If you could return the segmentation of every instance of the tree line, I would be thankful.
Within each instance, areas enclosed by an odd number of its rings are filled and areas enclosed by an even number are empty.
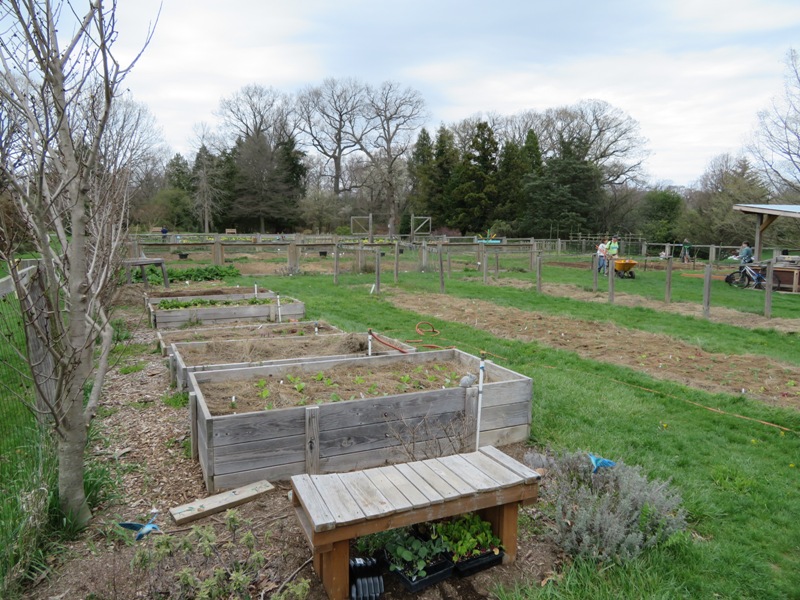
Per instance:
[[[434,232],[546,238],[595,233],[637,233],[654,242],[674,242],[687,238],[698,244],[737,244],[752,237],[752,220],[730,208],[737,203],[796,203],[800,177],[789,132],[797,129],[797,100],[800,95],[797,53],[790,51],[786,60],[789,74],[784,95],[760,115],[761,126],[752,143],[737,155],[724,154],[713,159],[697,182],[688,188],[649,183],[643,165],[649,152],[636,119],[601,99],[541,111],[527,110],[514,115],[480,114],[429,131],[425,126],[425,101],[417,91],[390,81],[374,86],[355,79],[327,79],[291,95],[254,83],[221,100],[217,113],[221,127],[198,134],[199,147],[193,158],[176,154],[162,167],[153,160],[129,213],[131,225],[165,225],[174,230],[220,231],[228,227],[251,232],[348,231],[351,216],[373,214],[389,235],[409,232],[411,214],[430,216]],[[769,242],[788,244],[797,237],[797,224],[781,222],[768,231]]]

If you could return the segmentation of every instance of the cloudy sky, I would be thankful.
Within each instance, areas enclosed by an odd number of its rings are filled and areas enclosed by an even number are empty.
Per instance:
[[[601,99],[621,109],[639,122],[651,154],[645,165],[651,182],[689,185],[701,176],[711,159],[724,152],[739,153],[756,124],[757,113],[782,92],[786,52],[791,48],[800,49],[800,1],[788,0],[407,0],[401,3],[376,0],[164,0],[154,38],[126,83],[136,100],[149,106],[173,151],[193,157],[193,128],[200,122],[215,127],[218,102],[251,82],[291,93],[329,77],[353,77],[371,85],[391,80],[419,90],[427,102],[429,130],[483,112],[507,114],[574,104],[584,99]],[[144,39],[148,25],[157,16],[160,0],[121,0],[118,12],[120,35],[116,48],[124,58]]]

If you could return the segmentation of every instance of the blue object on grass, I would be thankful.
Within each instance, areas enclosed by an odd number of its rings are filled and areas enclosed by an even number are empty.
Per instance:
[[[130,530],[137,531],[135,538],[137,542],[153,531],[160,531],[159,527],[154,522],[157,516],[155,514],[147,524],[143,524],[132,522],[123,522],[117,523],[122,527]]]
[[[594,467],[592,472],[595,473],[597,472],[599,468],[607,468],[614,467],[616,463],[608,459],[598,457],[590,453],[587,453]]]

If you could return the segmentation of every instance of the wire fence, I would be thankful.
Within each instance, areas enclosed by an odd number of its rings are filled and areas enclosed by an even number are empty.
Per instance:
[[[34,389],[32,384],[30,368],[25,358],[26,344],[20,304],[9,278],[0,279],[0,573],[2,583],[0,596],[6,597],[7,593],[29,570],[32,556],[47,518],[47,509],[56,473],[54,448],[50,438],[27,406],[34,404]]]

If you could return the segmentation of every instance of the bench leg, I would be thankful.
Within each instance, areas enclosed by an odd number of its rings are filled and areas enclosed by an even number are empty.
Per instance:
[[[503,563],[510,563],[515,561],[517,550],[518,522],[518,516],[519,504],[515,502],[508,504],[485,509],[481,512],[482,518],[491,523],[493,531],[500,539],[503,545],[504,551]]]
[[[162,274],[163,278],[164,286],[167,289],[169,289],[169,280],[168,278],[167,269],[164,262],[162,262],[161,265]]]
[[[323,553],[315,553],[313,563],[318,575],[321,579],[325,590],[330,600],[348,600],[350,594],[349,585],[349,539],[334,543],[332,551]]]

